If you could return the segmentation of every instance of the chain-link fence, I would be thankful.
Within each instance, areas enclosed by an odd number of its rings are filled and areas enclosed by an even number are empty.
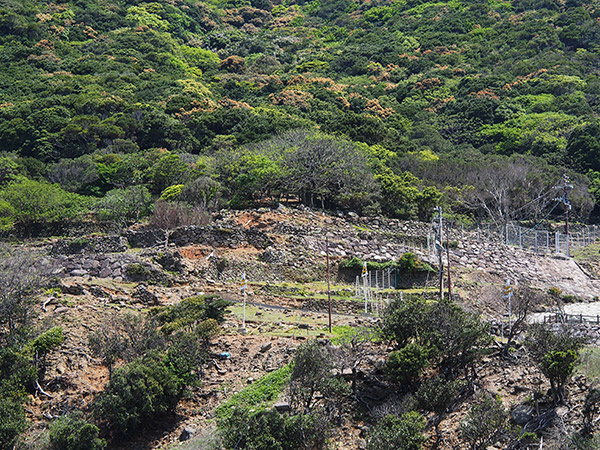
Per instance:
[[[452,225],[444,227],[444,232],[448,234],[450,242],[468,238],[479,241],[490,241],[518,247],[542,255],[559,255],[570,256],[573,250],[585,247],[597,241],[600,237],[600,230],[598,226],[578,226],[571,229],[568,235],[563,231],[553,230],[546,230],[523,227],[514,223],[509,223],[504,226],[500,226],[492,224],[481,224],[471,227],[467,227]],[[428,253],[433,254],[436,240],[436,236],[432,233],[427,240]]]

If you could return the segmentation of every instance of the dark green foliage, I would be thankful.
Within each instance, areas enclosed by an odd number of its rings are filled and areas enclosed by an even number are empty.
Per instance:
[[[410,384],[419,379],[422,371],[429,363],[428,359],[429,353],[427,349],[415,343],[410,343],[398,350],[393,352],[389,355],[386,367],[386,372],[391,379],[400,384]]]
[[[582,435],[589,435],[593,429],[594,421],[600,411],[600,389],[596,388],[590,388],[586,394],[584,404],[582,411],[583,415],[583,420]]]
[[[325,448],[327,436],[327,421],[317,414],[281,415],[273,409],[253,411],[243,408],[238,408],[226,419],[219,423],[222,437],[226,448],[235,448],[247,450],[317,450]]]
[[[290,403],[295,410],[302,413],[312,410],[318,402],[317,393],[321,394],[325,403],[339,403],[342,397],[348,393],[348,387],[341,381],[331,376],[334,365],[333,359],[328,348],[322,346],[315,339],[300,345],[296,351],[292,368],[289,387]]]
[[[404,414],[400,417],[389,415],[380,420],[376,425],[369,433],[367,439],[367,450],[420,450],[422,444],[426,439],[422,433],[425,427],[425,418],[420,414],[414,411],[412,411]]]
[[[137,429],[148,421],[155,419],[172,411],[183,394],[185,389],[185,383],[174,374],[162,360],[159,354],[152,354],[135,360],[114,370],[111,378],[105,391],[101,393],[95,404],[96,417],[104,421],[117,433],[123,435]]]
[[[456,402],[458,396],[461,390],[465,387],[465,383],[460,380],[450,381],[438,376],[436,378],[425,380],[415,394],[418,405],[424,410],[433,412],[439,415],[445,413],[449,406]]]
[[[494,442],[493,438],[503,429],[507,419],[507,414],[502,404],[502,400],[498,395],[495,399],[490,393],[481,395],[476,404],[472,407],[467,415],[460,425],[460,433],[463,440],[470,443],[472,450],[487,448],[488,445]]]
[[[454,379],[463,371],[466,378],[471,379],[474,375],[474,363],[491,340],[487,324],[483,322],[474,314],[465,311],[455,304],[446,300],[438,302],[426,302],[422,297],[411,296],[403,300],[396,300],[390,304],[385,313],[383,321],[383,333],[387,338],[395,341],[400,349],[411,342],[415,342],[427,348],[430,361],[441,370],[445,377],[449,379]]]
[[[98,437],[99,433],[98,427],[86,421],[81,412],[77,411],[58,418],[49,426],[49,432],[51,448],[55,450],[101,450],[105,448],[106,442]]]
[[[0,449],[5,450],[12,450],[17,442],[19,434],[26,429],[26,420],[25,413],[21,404],[19,401],[7,396],[3,396],[0,389],[0,417],[3,417],[0,421]]]
[[[567,382],[573,374],[579,353],[585,342],[583,338],[573,336],[568,329],[564,329],[555,331],[544,325],[540,324],[530,327],[526,344],[534,359],[538,364],[543,374],[549,379],[553,396],[554,402],[558,404],[566,401],[566,394],[565,387]]]
[[[545,191],[524,171],[507,178],[514,167],[502,161],[485,177],[485,166],[498,155],[531,155],[531,160],[549,166],[546,176],[566,163],[577,171],[598,170],[597,118],[600,108],[600,85],[596,71],[600,34],[595,7],[575,2],[563,6],[551,1],[525,0],[485,3],[359,3],[347,0],[274,4],[269,0],[201,2],[124,2],[105,5],[95,0],[65,1],[60,4],[10,3],[0,8],[0,152],[0,185],[5,186],[20,176],[59,183],[69,192],[100,197],[113,190],[143,185],[156,196],[169,186],[204,177],[187,201],[205,208],[222,196],[234,208],[291,196],[307,204],[427,220],[436,204],[443,203],[445,210],[503,222],[519,209]],[[298,135],[297,129],[309,129],[314,136],[268,154],[259,149],[241,150],[237,146],[262,142],[268,147],[282,135]],[[186,154],[212,154],[222,151],[219,166],[229,156],[234,167],[201,174]],[[371,146],[383,146],[390,154],[364,164]],[[498,197],[487,188],[503,181],[513,187]],[[526,219],[544,217],[549,204],[525,212]],[[574,207],[574,214],[585,219],[592,208]],[[460,168],[447,163],[447,154],[464,163]],[[4,217],[18,215],[1,205]],[[73,219],[60,208],[58,216]],[[421,160],[415,166],[403,159]],[[590,205],[586,193],[579,200]],[[425,165],[421,155],[432,156]],[[126,220],[139,220],[134,212]],[[585,192],[585,180],[577,183]]]
[[[0,396],[9,396],[19,398],[25,394],[27,390],[31,390],[38,374],[35,366],[31,357],[20,352],[13,347],[5,347],[0,349]]]

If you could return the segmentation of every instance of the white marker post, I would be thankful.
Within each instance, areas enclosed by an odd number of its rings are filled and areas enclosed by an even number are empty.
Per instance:
[[[245,329],[246,309],[246,297],[247,283],[245,271],[242,276],[242,281],[240,287],[243,292],[243,322],[242,327],[244,331]]]
[[[510,283],[510,279],[507,279],[506,282],[504,289],[504,297],[508,299],[508,306],[509,328],[509,333],[513,332],[512,331],[512,307],[511,302],[513,293],[513,289]]]
[[[363,285],[365,304],[365,313],[369,312],[368,311],[368,300],[367,283],[367,279],[368,273],[367,268],[367,264],[368,263],[364,262],[361,275],[362,275],[363,279]]]

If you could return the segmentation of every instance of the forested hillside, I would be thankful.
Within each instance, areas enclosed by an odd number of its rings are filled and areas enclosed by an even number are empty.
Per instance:
[[[600,195],[600,80],[598,73],[600,44],[599,3],[576,0],[452,1],[447,2],[339,0],[328,1],[214,0],[206,1],[70,0],[53,3],[7,0],[0,3],[0,221],[4,228],[86,219],[132,222],[147,214],[156,196],[206,208],[228,206],[233,208],[290,199],[312,205],[426,220],[437,203],[462,218],[490,220],[540,220],[552,209],[557,193],[553,190],[566,168],[575,188],[570,196],[577,219],[587,221]],[[552,214],[564,212],[560,204]]]

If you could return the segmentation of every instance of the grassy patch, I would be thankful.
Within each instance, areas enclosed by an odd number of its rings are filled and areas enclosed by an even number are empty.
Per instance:
[[[591,382],[595,381],[600,380],[600,347],[589,347],[582,350],[576,369],[577,373],[584,375]]]
[[[584,247],[572,250],[572,255],[575,260],[579,261],[598,262],[600,259],[599,255],[600,249],[600,244],[595,243]]]
[[[233,396],[227,401],[219,406],[215,410],[215,416],[219,421],[230,417],[233,410],[242,406],[253,407],[267,406],[276,400],[283,391],[289,380],[291,372],[291,367],[289,364],[262,377],[243,390]]]

